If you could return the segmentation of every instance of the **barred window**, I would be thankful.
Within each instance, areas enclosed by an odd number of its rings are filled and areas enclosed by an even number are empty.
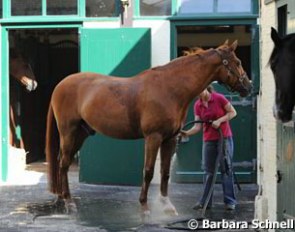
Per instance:
[[[120,0],[86,0],[86,16],[89,17],[114,17],[119,16],[120,10],[121,5]]]
[[[181,0],[179,11],[180,14],[186,14],[203,13],[213,13],[214,5],[214,1],[212,0]]]
[[[13,16],[17,16],[36,15],[41,15],[42,13],[42,7],[41,0],[25,0],[27,1],[21,0],[11,0],[11,15]]]
[[[140,0],[140,15],[143,16],[164,16],[171,15],[171,0]]]
[[[47,0],[46,5],[47,3],[47,15],[77,15],[78,12],[77,7],[77,0]]]
[[[2,4],[2,0],[0,0],[0,18],[3,18],[3,15],[2,10],[3,12]]]
[[[252,0],[180,0],[179,13],[180,14],[189,14],[208,13],[250,13],[252,10]]]
[[[221,13],[236,12],[251,12],[251,0],[218,0],[217,11],[217,12]]]

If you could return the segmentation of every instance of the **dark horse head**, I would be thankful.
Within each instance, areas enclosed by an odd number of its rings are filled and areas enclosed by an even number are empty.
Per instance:
[[[273,109],[274,117],[284,122],[290,121],[292,118],[292,113],[295,102],[295,92],[294,88],[295,84],[295,34],[290,34],[284,37],[280,37],[275,29],[271,27],[271,37],[275,45],[269,60],[270,66],[274,76],[276,89],[275,92],[275,103]]]

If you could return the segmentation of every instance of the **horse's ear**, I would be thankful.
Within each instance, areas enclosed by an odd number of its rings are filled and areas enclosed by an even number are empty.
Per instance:
[[[183,51],[183,56],[187,56],[191,53],[189,51]]]
[[[236,40],[235,40],[230,47],[232,51],[235,51],[238,45],[238,41]]]
[[[282,40],[277,31],[272,26],[271,28],[271,37],[276,47],[279,47],[281,44]]]

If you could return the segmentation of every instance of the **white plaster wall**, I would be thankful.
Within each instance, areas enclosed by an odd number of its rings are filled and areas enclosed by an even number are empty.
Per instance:
[[[3,139],[1,136],[0,149],[0,183],[2,179],[2,151],[2,147]],[[2,109],[2,94],[0,94],[0,109]],[[0,33],[0,44],[2,44],[2,33]],[[0,81],[0,90],[2,90],[2,81]],[[0,123],[0,133],[2,130],[2,123]],[[0,56],[0,64],[2,64],[2,56]],[[0,114],[0,122],[2,122],[2,114]],[[2,54],[1,47],[0,45],[0,54]],[[0,25],[0,30],[1,32],[2,28]],[[2,78],[2,74],[0,74],[1,79]],[[0,72],[2,71],[0,68]]]
[[[83,22],[83,27],[88,28],[119,28],[120,26],[120,22],[119,20],[117,21],[99,21],[87,22]]]
[[[275,1],[266,5],[261,0],[260,43],[260,61],[261,69],[260,76],[261,80],[260,89],[260,93],[258,99],[258,129],[257,133],[258,137],[258,183],[261,190],[255,201],[255,217],[261,220],[269,219],[273,221],[276,220],[277,199],[276,178],[276,169],[277,171],[276,162],[277,161],[276,154],[276,147],[277,143],[276,138],[276,124],[272,112],[272,107],[274,100],[274,95],[275,87],[273,77],[268,62],[273,46],[270,36],[271,26],[276,27],[276,10]]]
[[[167,20],[134,20],[133,23],[133,27],[139,28],[143,27],[144,28],[151,28],[152,39],[151,43],[152,47],[152,67],[153,67],[165,64],[169,62],[170,60],[170,22]]]
[[[140,28],[147,28],[145,27],[151,28],[151,45],[152,49],[151,54],[151,63],[152,67],[153,67],[166,64],[166,63],[170,62],[170,22],[166,20],[147,20],[143,19],[145,20],[134,20],[133,23],[133,27]],[[158,154],[155,166],[155,174],[153,179],[152,183],[160,184],[160,157]]]

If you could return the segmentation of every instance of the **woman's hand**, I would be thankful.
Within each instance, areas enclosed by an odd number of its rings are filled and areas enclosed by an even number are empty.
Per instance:
[[[220,127],[221,123],[221,121],[220,120],[217,120],[213,121],[211,125],[212,125],[213,128],[218,129]]]
[[[181,130],[179,136],[180,136],[184,138],[190,137],[189,136],[189,135],[187,131]]]

